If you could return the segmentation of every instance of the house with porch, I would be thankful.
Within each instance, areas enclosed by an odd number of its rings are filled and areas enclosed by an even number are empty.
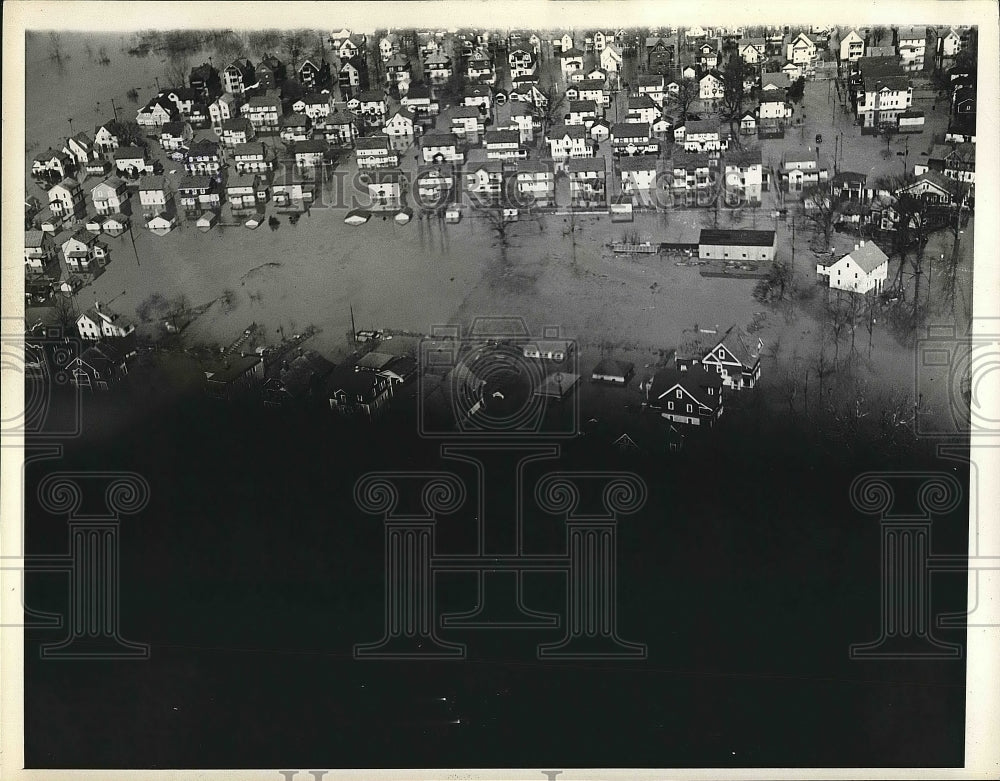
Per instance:
[[[164,177],[147,177],[140,182],[138,190],[141,210],[147,216],[165,211],[170,198]]]
[[[61,221],[81,218],[85,215],[86,209],[83,192],[79,183],[75,178],[66,177],[48,190],[49,207],[54,217]]]
[[[222,76],[222,85],[225,92],[241,95],[257,83],[254,65],[247,59],[237,59],[224,69]]]
[[[480,136],[485,132],[485,117],[478,107],[472,106],[460,106],[452,109],[451,120],[451,132],[461,139],[473,144],[478,143]]]
[[[187,151],[184,165],[186,172],[192,176],[207,176],[218,177],[226,163],[226,159],[223,146],[206,138],[192,144]]]
[[[723,383],[720,375],[696,365],[685,371],[675,368],[661,368],[639,386],[643,396],[643,407],[674,423],[689,426],[714,427],[723,413]]]
[[[607,206],[607,166],[605,157],[592,157],[571,159],[567,161],[565,170],[569,180],[571,205],[575,207],[589,207],[603,208]]]
[[[550,166],[540,161],[526,159],[518,162],[514,177],[520,204],[531,206],[547,207],[553,205],[555,196],[555,189],[554,172]]]
[[[467,164],[464,183],[466,192],[475,196],[478,201],[486,203],[497,203],[502,195],[503,187],[503,164],[501,160],[492,159],[487,161]]]
[[[292,111],[295,113],[302,113],[309,117],[314,123],[323,118],[329,116],[332,110],[332,99],[329,92],[324,92],[320,93],[309,93],[298,98],[292,104]]]
[[[520,134],[515,130],[486,130],[484,137],[487,159],[506,160],[525,160],[528,155],[528,150],[520,145]]]
[[[239,116],[246,102],[243,97],[226,92],[216,98],[208,107],[210,122],[213,129],[220,128],[223,123]]]
[[[186,175],[181,178],[177,190],[180,203],[189,217],[199,216],[204,212],[218,209],[221,204],[221,189],[218,183],[211,175]]]
[[[569,125],[560,123],[552,125],[546,133],[546,140],[551,158],[557,163],[572,158],[592,157],[593,153],[590,140],[585,127],[581,125]]]
[[[723,335],[721,339],[716,338],[707,345],[700,341],[690,347],[685,355],[676,355],[675,367],[682,372],[702,370],[720,377],[724,388],[736,391],[753,389],[759,381],[761,374],[761,365],[760,361],[763,350],[763,340],[744,331],[732,325]]]
[[[808,186],[827,181],[829,177],[829,170],[820,161],[815,151],[810,149],[792,149],[786,151],[783,157],[782,166],[779,172],[780,183],[784,191],[791,193],[800,193]]]
[[[247,173],[243,174],[234,174],[228,177],[226,184],[226,199],[234,210],[251,210],[266,202],[268,195],[268,187],[266,182],[260,174]]]
[[[166,151],[176,151],[185,149],[190,143],[193,138],[194,132],[189,122],[183,121],[169,122],[165,123],[160,130],[159,142],[162,148]]]
[[[303,114],[294,113],[282,117],[280,121],[280,128],[279,137],[287,144],[311,139],[313,134],[312,129],[313,124],[311,119],[307,115]]]
[[[657,185],[658,157],[651,155],[640,155],[631,157],[622,157],[617,163],[620,179],[620,189],[623,195],[628,196],[634,205],[652,205],[652,194]]]
[[[368,72],[363,57],[354,57],[341,62],[338,72],[338,81],[341,93],[344,98],[348,99],[356,94],[369,88]]]
[[[282,112],[281,104],[277,96],[272,94],[250,97],[240,109],[241,115],[250,121],[258,134],[273,134],[279,131]]]
[[[369,208],[373,211],[398,211],[404,206],[406,178],[401,170],[392,170],[378,169],[366,172],[367,181],[366,186],[370,202]]]
[[[722,75],[716,71],[711,71],[698,78],[699,88],[699,96],[700,100],[710,102],[716,102],[721,100],[724,96],[724,81]]]
[[[107,244],[99,240],[97,236],[84,229],[80,229],[61,245],[63,258],[70,273],[96,273],[110,261],[110,251]]]
[[[153,166],[150,160],[148,152],[145,147],[125,146],[120,146],[114,152],[115,169],[117,173],[135,178],[153,171]]]
[[[401,107],[388,119],[383,127],[383,132],[389,136],[413,136],[417,127],[416,122],[416,114],[412,109],[405,107]]]
[[[583,70],[585,59],[585,53],[571,46],[570,48],[559,53],[559,59],[562,76],[567,81],[571,79],[573,75]]]
[[[421,155],[424,163],[460,163],[464,161],[464,154],[459,148],[458,138],[454,133],[442,132],[430,132],[421,137]]]
[[[855,62],[865,56],[865,40],[856,29],[852,29],[840,38],[839,49],[839,58],[841,62]]]
[[[602,50],[599,55],[599,59],[600,67],[609,73],[617,75],[622,70],[623,54],[621,49],[616,43],[611,43]]]
[[[388,136],[380,134],[375,136],[360,137],[355,140],[357,163],[359,169],[369,169],[395,167],[399,166],[399,153],[393,149]]]
[[[312,170],[322,167],[327,156],[328,146],[324,139],[310,139],[295,142],[293,151],[295,166],[299,171]]]
[[[243,144],[239,144],[231,149],[230,158],[237,174],[254,173],[267,173],[274,169],[274,155],[268,152],[268,148],[263,142],[251,142]]]
[[[741,205],[757,205],[761,204],[765,181],[761,149],[738,149],[727,152],[724,158],[722,168],[725,182],[727,203],[732,206]]]
[[[96,213],[100,215],[107,215],[129,211],[129,194],[125,182],[117,177],[111,177],[94,186],[91,191],[91,197]]]
[[[46,275],[59,270],[58,256],[54,240],[51,234],[38,230],[26,230],[24,236],[24,257],[26,274],[34,276],[41,275]]]

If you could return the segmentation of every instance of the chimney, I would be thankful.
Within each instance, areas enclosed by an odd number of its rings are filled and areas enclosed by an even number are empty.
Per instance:
[[[860,242],[860,246],[862,249],[865,245],[865,241],[862,239]]]
[[[854,249],[856,250],[860,249],[860,245],[857,243],[856,242]]]
[[[95,308],[97,312],[101,311],[101,304],[99,301],[95,300]]]

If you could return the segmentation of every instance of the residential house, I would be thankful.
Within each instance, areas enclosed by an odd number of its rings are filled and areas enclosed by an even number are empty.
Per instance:
[[[100,390],[106,391],[123,380],[128,375],[128,360],[136,355],[134,336],[107,340],[98,345],[89,346],[62,367],[62,371],[72,384],[79,389],[91,391]]]
[[[223,123],[220,129],[221,141],[223,146],[230,148],[253,141],[256,136],[256,132],[252,123],[246,118],[234,118]]]
[[[959,144],[935,144],[924,162],[919,162],[914,165],[914,174],[918,176],[929,170],[938,172],[949,178],[962,182],[975,183],[975,171],[976,145],[971,143]]]
[[[508,53],[508,60],[511,79],[519,76],[535,74],[537,66],[537,59],[535,54],[530,50],[521,48],[517,48]]]
[[[900,63],[904,70],[909,72],[923,70],[926,50],[927,26],[905,26],[899,28],[897,32],[897,52],[900,59]]]
[[[657,107],[649,95],[644,94],[628,98],[627,107],[626,122],[631,122],[643,124],[649,126],[662,115],[662,111]]]
[[[85,132],[80,132],[67,139],[62,151],[70,157],[74,162],[77,168],[84,168],[88,162],[92,160],[95,154],[94,142]]]
[[[404,201],[406,178],[402,171],[396,170],[373,170],[365,174],[367,178],[366,185],[370,201],[370,209],[374,211],[398,211],[403,207]]]
[[[699,84],[699,98],[703,101],[720,101],[724,96],[724,81],[722,75],[715,70],[704,75],[698,80]]]
[[[615,157],[625,156],[648,155],[646,154],[658,155],[660,151],[660,145],[658,140],[651,137],[649,127],[643,123],[633,122],[615,123],[611,128],[610,137],[612,144],[612,150]]]
[[[963,48],[963,40],[960,34],[953,28],[949,28],[945,34],[937,38],[937,51],[939,55],[945,58],[954,58]]]
[[[121,146],[114,151],[115,168],[118,173],[129,175],[133,178],[146,173],[152,172],[153,166],[149,159],[147,150],[143,147],[127,146]]]
[[[831,180],[831,196],[838,201],[843,202],[851,201],[860,203],[869,199],[866,174],[847,171],[843,171],[836,174]]]
[[[224,69],[222,76],[223,88],[225,92],[241,95],[257,83],[254,66],[249,60],[237,59]]]
[[[203,212],[218,209],[221,204],[221,194],[219,184],[209,175],[186,175],[180,179],[177,190],[181,205],[189,215],[199,215]]]
[[[678,41],[675,36],[652,36],[646,38],[645,44],[647,59],[647,72],[668,75],[673,75],[680,62]],[[690,40],[690,31],[686,34]]]
[[[416,122],[416,115],[413,110],[405,107],[401,107],[386,122],[383,128],[384,133],[389,136],[413,136],[415,132]]]
[[[395,167],[399,165],[399,153],[393,150],[388,136],[380,134],[366,137],[360,137],[355,140],[357,163],[359,169],[369,169],[389,167]]]
[[[693,366],[685,372],[675,368],[659,368],[651,378],[640,386],[644,396],[643,406],[673,423],[692,426],[711,427],[717,423],[723,412],[723,382],[718,374]]]
[[[423,119],[436,117],[440,112],[439,102],[428,85],[421,83],[415,83],[410,85],[406,95],[401,100],[402,107],[409,109],[418,121]]]
[[[286,80],[286,68],[283,62],[274,55],[267,53],[255,67],[256,89],[265,92],[276,89]]]
[[[522,103],[512,103],[510,107],[509,118],[510,116],[509,125],[505,128],[497,128],[500,129],[515,129],[518,133],[521,144],[529,144],[533,142],[536,130],[541,128],[539,120],[527,105]]]
[[[152,214],[158,214],[167,210],[170,198],[164,177],[147,177],[141,181],[138,188],[141,211],[148,216]]]
[[[607,178],[606,159],[601,157],[569,159],[566,164],[566,172],[569,180],[571,205],[575,207],[595,207],[604,208],[607,204]]]
[[[776,256],[776,231],[754,230],[746,230],[702,229],[699,238],[699,258],[707,260],[742,260],[772,262]]]
[[[309,117],[314,123],[323,118],[328,117],[332,110],[332,104],[330,92],[324,92],[322,93],[309,93],[302,96],[295,100],[292,104],[292,111],[295,113],[302,113]]]
[[[612,43],[601,50],[599,57],[600,67],[610,73],[617,75],[622,70],[623,55],[621,50],[616,44]]]
[[[307,140],[312,137],[312,121],[306,114],[300,114],[294,113],[282,117],[280,121],[281,129],[279,133],[280,138],[286,143],[290,143]]]
[[[885,284],[888,273],[888,257],[874,242],[861,240],[851,252],[834,261],[826,263],[821,262],[817,264],[816,271],[818,276],[826,279],[830,288],[855,293],[881,292]]]
[[[155,97],[136,113],[136,123],[148,132],[158,130],[165,123],[178,120],[181,116],[175,105],[161,94]]]
[[[101,223],[101,232],[114,236],[120,235],[130,228],[130,219],[128,215],[121,213],[116,213],[105,216]]]
[[[524,205],[546,207],[554,205],[555,189],[554,172],[550,166],[540,161],[526,159],[517,163],[515,178],[516,190],[519,196],[518,203]]]
[[[493,93],[490,87],[486,85],[473,84],[467,85],[463,91],[462,105],[466,107],[474,107],[478,109],[483,117],[487,120],[491,119],[494,99]]]
[[[682,372],[701,370],[719,376],[724,387],[736,391],[754,388],[759,381],[761,371],[760,360],[763,349],[763,340],[750,334],[743,330],[730,327],[724,335],[707,349],[696,348],[690,355],[676,357],[675,367]]]
[[[765,182],[761,149],[738,149],[727,153],[723,162],[723,169],[728,205],[760,205]]]
[[[95,273],[105,266],[110,258],[110,252],[107,245],[98,239],[96,235],[82,229],[63,242],[61,247],[64,260],[70,273]]]
[[[226,187],[226,199],[234,210],[248,209],[255,209],[259,203],[266,201],[268,193],[267,184],[260,174],[246,173],[244,174],[233,174],[227,178]]]
[[[32,164],[32,175],[37,178],[45,178],[51,181],[58,181],[74,174],[77,166],[73,157],[67,153],[50,148],[34,157]]]
[[[719,153],[728,143],[728,138],[723,138],[722,128],[718,120],[707,120],[688,120],[685,125],[685,130],[683,144],[684,150],[692,152],[710,152]]]
[[[191,69],[188,81],[189,86],[198,96],[199,102],[208,103],[221,91],[222,86],[219,72],[211,64],[206,62]]]
[[[321,139],[309,139],[301,141],[294,142],[294,156],[296,168],[300,170],[315,169],[322,166],[326,157],[328,150],[328,146],[325,140]]]
[[[377,419],[385,410],[393,395],[393,383],[388,377],[376,372],[356,371],[351,367],[338,367],[331,372],[326,382],[326,386],[330,409],[346,417],[355,417],[370,421]]]
[[[81,338],[88,341],[99,341],[107,339],[122,339],[135,332],[135,327],[131,320],[108,309],[97,302],[94,307],[88,309],[79,315],[76,321],[76,326]]]
[[[205,372],[205,391],[208,396],[222,400],[231,400],[244,393],[250,392],[260,385],[264,376],[264,364],[262,358],[256,355],[243,355],[224,358],[221,365]]]
[[[771,89],[761,91],[759,98],[758,119],[763,123],[782,126],[792,117],[793,107],[786,97],[784,90]]]
[[[611,125],[604,119],[599,119],[589,127],[588,133],[592,141],[599,145],[609,140],[611,136]]]
[[[482,162],[468,163],[465,172],[465,189],[467,193],[476,196],[477,200],[489,203],[497,203],[502,195],[503,187],[503,164],[501,160],[492,159]]]
[[[478,107],[470,106],[460,106],[452,110],[451,121],[451,131],[461,139],[466,140],[470,143],[478,143],[479,136],[485,131],[485,118]]]
[[[704,71],[712,70],[718,67],[719,63],[719,51],[721,47],[718,43],[706,42],[699,44],[696,48],[696,57],[699,67]]]
[[[411,64],[408,58],[401,54],[393,54],[385,65],[385,70],[386,80],[389,85],[393,84],[400,85],[401,90],[404,83],[408,84],[412,77],[412,71]]]
[[[856,107],[858,123],[862,125],[862,132],[874,133],[886,125],[897,126],[900,115],[912,107],[913,91],[912,85],[905,75],[885,75],[883,76],[864,76],[861,89],[857,92]]]
[[[380,57],[383,63],[388,63],[392,57],[400,52],[400,39],[398,35],[393,33],[389,33],[380,39],[378,45]]]
[[[604,358],[597,363],[592,371],[591,377],[592,381],[622,386],[627,385],[634,375],[634,363]]]
[[[715,202],[716,197],[715,186],[717,179],[718,161],[706,153],[688,152],[681,149],[675,149],[669,164],[670,175],[669,180],[671,188],[676,194],[684,196],[679,205],[694,206],[707,206]]]
[[[184,118],[189,116],[195,103],[199,97],[198,93],[193,89],[185,87],[169,88],[160,92],[158,96],[164,98],[173,105],[179,117]]]
[[[361,92],[357,98],[357,106],[353,110],[365,120],[370,125],[382,125],[387,117],[388,109],[384,93],[376,91]],[[350,101],[347,107],[351,107]]]
[[[566,90],[566,100],[571,101],[585,100],[594,101],[602,110],[610,107],[610,94],[605,85],[605,81],[601,79],[588,79],[569,85]]]
[[[549,152],[552,159],[557,162],[572,158],[591,157],[593,152],[585,126],[579,125],[553,124],[546,133],[546,142],[549,147]]]
[[[50,234],[39,230],[27,230],[24,235],[24,250],[25,272],[29,275],[45,275],[51,272],[58,272],[58,259],[57,252],[53,238]]]
[[[159,235],[164,235],[177,226],[177,220],[176,215],[172,209],[164,212],[151,215],[147,221],[147,227],[153,232]]]
[[[555,53],[562,53],[573,49],[573,39],[571,35],[565,32],[564,34],[551,40],[551,44]]]
[[[220,128],[223,123],[240,115],[241,109],[245,117],[246,115],[245,102],[243,98],[232,93],[225,92],[210,103],[208,109],[211,126],[215,129]]]
[[[584,66],[584,53],[578,49],[572,47],[559,53],[561,71],[563,78],[567,80],[571,79],[573,75],[583,70]]]
[[[195,132],[188,121],[178,121],[176,122],[167,122],[161,127],[159,140],[162,148],[166,151],[175,151],[185,149],[190,143]]]
[[[431,132],[424,135],[421,140],[421,153],[423,162],[428,163],[456,162],[460,163],[464,161],[464,153],[459,150],[457,137],[454,133],[440,132]]]
[[[658,74],[641,74],[637,77],[636,90],[637,95],[648,95],[655,104],[662,106],[666,95],[664,75]]]
[[[275,95],[252,96],[240,110],[242,116],[250,121],[258,134],[273,134],[279,132],[282,113],[280,101]]]
[[[251,142],[234,146],[230,153],[230,158],[237,174],[258,173],[266,174],[274,169],[274,156],[268,153],[267,147],[262,142]]]
[[[839,58],[841,62],[855,62],[865,56],[865,39],[854,29],[852,29],[840,39],[839,50]]]
[[[785,60],[803,70],[809,70],[814,64],[817,58],[817,46],[812,37],[803,32],[795,34],[790,33],[786,35],[783,41]]]
[[[116,177],[111,177],[93,187],[91,191],[91,198],[98,215],[108,215],[129,211],[129,195],[125,182]]]
[[[80,218],[84,215],[86,210],[83,193],[78,181],[71,177],[67,177],[49,189],[47,194],[49,199],[49,207],[54,217],[60,220]]]
[[[352,115],[335,112],[314,126],[314,133],[322,137],[333,146],[352,148],[358,135],[358,124],[356,118]]]
[[[317,63],[307,57],[298,67],[296,71],[297,79],[307,90],[314,91],[318,91],[329,85],[330,77],[330,67],[328,62],[324,59]]]
[[[767,56],[766,51],[766,41],[761,37],[750,38],[742,39],[738,42],[737,49],[738,54],[745,64],[758,66],[763,64],[766,60]]]
[[[632,157],[622,157],[618,163],[620,179],[620,188],[622,193],[631,197],[633,204],[638,205],[648,205],[651,199],[651,195],[657,184],[658,157],[651,155],[641,155]]]
[[[758,123],[756,115],[753,111],[746,111],[739,117],[739,133],[742,135],[756,135],[758,130]]]
[[[442,51],[438,51],[428,57],[424,63],[424,76],[431,84],[440,85],[445,83],[452,78],[453,72],[452,60]]]
[[[483,84],[495,84],[496,78],[492,60],[487,53],[478,50],[469,60],[466,66],[466,75],[469,80]],[[525,75],[520,72],[516,75]]]
[[[280,180],[276,180],[272,183],[271,192],[274,205],[280,209],[296,211],[301,211],[314,201],[316,185],[312,180],[292,177]]]
[[[598,118],[603,117],[603,109],[599,111],[596,102],[592,100],[575,100],[569,102],[568,112],[565,116],[564,121],[566,125],[583,125],[589,128]]]
[[[339,66],[338,79],[341,95],[348,99],[359,92],[367,90],[369,85],[367,69],[363,58],[356,56],[345,61]]]
[[[185,170],[192,176],[204,176],[219,177],[226,162],[225,154],[222,146],[219,143],[204,139],[192,144],[187,151],[185,162]]]
[[[522,160],[527,158],[528,150],[520,146],[520,134],[515,130],[487,130],[484,137],[487,159],[504,160]]]
[[[790,81],[787,75],[781,72],[767,73],[766,72],[761,74],[760,80],[762,93],[772,90],[777,90],[786,91],[790,86]]]
[[[914,181],[899,188],[894,192],[897,197],[904,194],[911,196],[931,205],[940,206],[952,206],[963,195],[961,187],[957,181],[933,170],[927,170],[920,174]]]
[[[116,132],[112,129],[115,123],[110,121],[100,126],[95,129],[94,147],[96,151],[105,154],[111,153],[120,146],[120,142]]]
[[[341,62],[347,61],[356,57],[362,52],[365,45],[365,40],[364,36],[358,35],[349,35],[339,42],[339,45],[335,44],[338,56]]]
[[[607,45],[616,43],[616,35],[614,31],[610,31],[596,30],[593,36],[594,46],[594,50],[599,54],[605,49]]]
[[[453,200],[456,188],[456,180],[454,170],[449,163],[435,163],[430,165],[424,165],[419,168],[412,189],[415,205],[426,211],[436,211]]]
[[[827,168],[821,165],[815,151],[807,150],[789,150],[785,152],[782,167],[779,173],[782,187],[788,192],[795,193],[801,193],[807,186],[828,180],[829,172]]]

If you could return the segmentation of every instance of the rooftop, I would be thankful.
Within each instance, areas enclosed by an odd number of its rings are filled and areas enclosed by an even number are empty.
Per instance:
[[[755,246],[766,247],[773,246],[775,242],[775,231],[752,230],[702,229],[700,233],[699,244],[717,246]]]

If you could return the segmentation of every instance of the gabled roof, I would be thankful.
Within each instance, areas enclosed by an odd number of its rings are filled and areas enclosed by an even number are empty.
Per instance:
[[[468,163],[466,169],[466,174],[473,174],[480,170],[483,170],[489,173],[502,173],[503,169],[502,161],[493,159],[483,161]]]
[[[624,157],[619,161],[619,168],[621,172],[632,171],[642,171],[657,170],[658,158],[654,155],[636,155],[638,156]]]
[[[139,191],[165,191],[165,179],[161,176],[157,176],[155,177],[146,177],[142,179],[139,185]]]
[[[448,132],[439,132],[430,132],[422,136],[421,141],[421,147],[456,146],[458,142],[455,134]]]
[[[235,145],[232,150],[233,157],[242,156],[257,156],[266,157],[266,146],[261,142],[248,142]]]
[[[188,122],[182,121],[171,121],[164,124],[161,128],[161,135],[164,135],[174,137],[180,137],[183,133],[185,127],[190,127]]]
[[[563,123],[558,123],[551,125],[546,134],[546,138],[550,140],[563,138],[567,136],[573,139],[586,139],[587,135],[586,128],[582,125],[570,125]]]
[[[488,85],[472,84],[466,86],[463,91],[463,98],[476,97],[488,97],[492,98],[493,94],[491,89]]]
[[[866,241],[866,243],[842,257],[849,258],[867,274],[872,273],[876,268],[889,261],[887,256],[873,241]]]
[[[959,191],[959,184],[954,180],[934,170],[928,170],[916,177],[914,181],[906,185],[899,188],[898,192],[904,192],[914,188],[923,183],[929,183],[954,196]]]
[[[602,157],[593,157],[589,158],[572,158],[567,162],[566,166],[569,173],[582,173],[591,172],[606,173],[606,158]]]
[[[569,48],[569,49],[562,51],[559,55],[561,59],[576,58],[582,58],[585,53],[574,47]]]
[[[420,82],[410,84],[410,85],[407,91],[407,99],[425,98],[430,99],[431,97],[431,91],[430,86]]]
[[[611,126],[611,134],[614,139],[627,138],[631,139],[636,138],[649,139],[649,134],[648,127],[645,123],[625,122],[620,122]]]
[[[574,100],[569,102],[569,113],[576,113],[587,112],[596,113],[597,109],[597,105],[595,101],[591,99],[585,99],[581,100]]]
[[[325,141],[321,139],[308,139],[308,140],[296,142],[294,146],[294,155],[305,154],[311,154],[322,153],[326,151],[328,147]]]
[[[141,159],[145,160],[147,157],[147,153],[145,149],[133,146],[119,146],[114,152],[114,160],[127,159]]]
[[[674,368],[663,368],[656,371],[650,383],[648,394],[651,400],[658,400],[666,394],[670,393],[679,388],[699,403],[712,410],[716,409],[721,403],[722,378],[719,374],[706,371],[699,366],[693,366],[684,372]],[[706,388],[712,388],[714,392],[710,395]]]
[[[452,119],[474,118],[481,119],[482,115],[478,107],[476,106],[457,106],[452,111]]]
[[[390,142],[388,136],[381,134],[362,137],[355,139],[355,148],[358,150],[381,150],[390,148]]]
[[[706,119],[701,120],[687,120],[685,124],[685,132],[686,136],[694,134],[716,133],[721,135],[721,125],[718,120]]]
[[[647,94],[642,94],[637,96],[632,96],[628,98],[627,109],[631,111],[631,110],[651,108],[657,108],[651,97]]]
[[[491,144],[502,144],[519,143],[520,139],[520,135],[518,130],[488,130],[485,134],[485,142],[487,146]]]

